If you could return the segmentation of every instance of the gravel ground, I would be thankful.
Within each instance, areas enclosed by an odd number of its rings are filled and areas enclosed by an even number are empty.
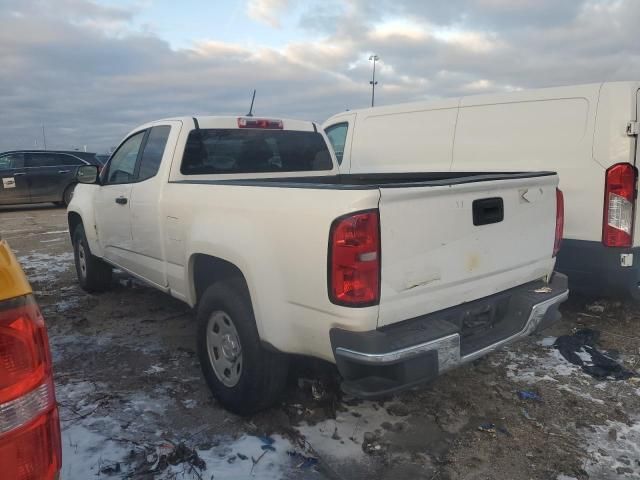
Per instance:
[[[89,296],[77,287],[64,209],[43,206],[0,208],[0,234],[10,242],[29,278],[48,323],[63,430],[63,480],[99,478],[156,479],[372,479],[587,479],[640,478],[640,383],[636,376],[625,380],[596,380],[562,358],[553,345],[556,336],[570,333],[576,328],[589,327],[601,332],[600,347],[618,358],[627,368],[640,370],[640,311],[631,303],[573,298],[563,309],[563,321],[549,330],[445,375],[428,385],[379,402],[365,402],[340,395],[333,367],[313,361],[299,361],[281,405],[251,418],[241,418],[224,411],[211,396],[201,375],[195,352],[193,313],[185,305],[117,272],[111,292]],[[520,399],[518,391],[535,392],[537,399]]]

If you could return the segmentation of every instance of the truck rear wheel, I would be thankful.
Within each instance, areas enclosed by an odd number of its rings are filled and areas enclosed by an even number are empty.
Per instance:
[[[98,292],[106,290],[110,287],[112,276],[112,267],[102,260],[91,253],[86,237],[83,225],[78,225],[75,230],[73,236],[74,257],[77,275],[81,288],[90,293]]]
[[[265,349],[260,342],[249,295],[241,279],[214,283],[206,289],[199,304],[198,311],[198,353],[204,377],[217,400],[227,409],[239,415],[248,415],[272,406],[278,399],[286,384],[288,359],[286,355]]]

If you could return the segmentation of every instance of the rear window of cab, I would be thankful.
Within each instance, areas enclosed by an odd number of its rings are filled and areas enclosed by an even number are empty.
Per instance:
[[[331,156],[323,136],[316,132],[271,130],[247,129],[197,129],[190,132],[185,148],[181,169],[182,175],[285,172],[312,171],[323,171],[332,170],[333,166]]]

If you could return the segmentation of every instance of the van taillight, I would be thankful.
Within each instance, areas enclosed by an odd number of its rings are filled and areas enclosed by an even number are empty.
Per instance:
[[[636,168],[631,164],[624,163],[611,166],[606,172],[603,225],[603,244],[611,247],[628,247],[632,246],[636,192],[637,172]]]
[[[353,307],[361,307],[374,305],[379,302],[380,288],[380,243],[379,214],[378,210],[370,210],[347,215],[334,220],[330,228],[328,274],[328,284],[330,301],[335,304]]]
[[[564,224],[564,199],[563,192],[557,188],[556,191],[556,219],[555,238],[553,252],[554,258],[559,253],[561,246],[563,236]]]
[[[51,480],[57,477],[61,464],[60,429],[53,384],[50,351],[44,321],[33,298],[28,295],[0,303],[0,464],[2,471],[0,476],[17,480]]]

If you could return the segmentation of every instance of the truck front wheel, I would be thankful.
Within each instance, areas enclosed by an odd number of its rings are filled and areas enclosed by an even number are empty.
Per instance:
[[[198,307],[198,354],[204,376],[214,396],[225,408],[237,414],[248,415],[267,408],[274,404],[284,389],[287,380],[287,355],[265,349],[261,344],[254,317],[249,295],[242,279],[235,279],[230,281],[218,282],[208,287],[204,293]]]
[[[112,267],[99,258],[92,254],[89,247],[84,229],[82,223],[76,227],[73,236],[74,257],[77,275],[81,288],[90,293],[103,291],[108,289],[111,283],[112,275]]]

